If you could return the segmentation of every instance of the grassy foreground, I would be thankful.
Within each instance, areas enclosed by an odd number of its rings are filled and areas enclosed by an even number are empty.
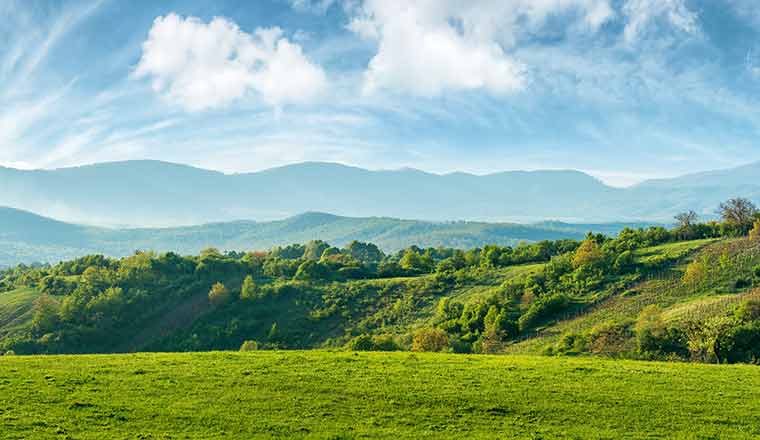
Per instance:
[[[580,438],[758,438],[760,434],[760,369],[756,367],[668,364],[590,359],[391,353],[339,353],[313,352],[283,352],[0,357],[0,437],[7,438],[135,439],[294,438]]]

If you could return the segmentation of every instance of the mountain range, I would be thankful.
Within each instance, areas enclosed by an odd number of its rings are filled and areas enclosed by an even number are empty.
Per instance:
[[[568,238],[580,240],[589,230],[613,235],[626,226],[645,226],[638,224],[609,224],[599,225],[550,222],[530,225],[472,222],[428,222],[381,217],[363,218],[352,218],[320,213],[307,213],[282,220],[267,222],[242,221],[169,228],[114,229],[65,223],[11,208],[0,208],[0,267],[23,263],[48,262],[52,263],[90,254],[103,254],[116,257],[128,255],[137,250],[172,251],[182,254],[195,254],[207,247],[238,251],[263,250],[278,246],[320,239],[340,247],[354,240],[373,242],[389,253],[415,244],[422,247],[442,246],[464,248],[480,247],[486,244],[515,245],[523,241],[527,242]]]
[[[328,212],[339,216],[408,218],[434,222],[457,220],[489,222],[534,222],[552,219],[575,223],[626,222],[669,222],[674,214],[690,208],[705,216],[713,216],[718,203],[730,197],[741,196],[760,201],[760,163],[727,170],[696,174],[670,179],[651,180],[629,188],[610,187],[590,175],[577,171],[513,171],[482,175],[455,173],[440,175],[410,169],[374,171],[332,163],[301,163],[253,173],[229,174],[159,161],[126,161],[50,170],[24,170],[0,168],[0,204],[69,222],[99,226],[166,227],[252,219],[259,221],[281,220],[306,212]]]

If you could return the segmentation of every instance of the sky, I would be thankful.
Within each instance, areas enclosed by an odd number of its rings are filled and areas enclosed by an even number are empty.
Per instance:
[[[376,169],[414,168],[440,173],[463,171],[479,174],[516,169],[579,169],[619,187],[645,180],[736,166],[760,160],[760,10],[753,0],[245,0],[131,1],[106,0],[76,1],[0,0],[0,166],[30,169],[67,167],[106,161],[156,159],[230,172],[247,172],[304,161],[330,161]]]

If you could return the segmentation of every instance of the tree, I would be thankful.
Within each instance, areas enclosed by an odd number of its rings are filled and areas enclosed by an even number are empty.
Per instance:
[[[36,334],[41,335],[52,331],[56,329],[60,322],[58,313],[59,311],[60,305],[55,299],[48,295],[44,294],[34,301],[34,312],[32,320],[32,331]]]
[[[674,217],[677,223],[677,228],[682,229],[687,229],[693,226],[697,222],[698,218],[697,213],[690,209],[689,211],[678,214]]]
[[[365,264],[377,264],[384,258],[384,254],[382,252],[375,244],[356,241],[352,241],[346,248],[347,253],[357,260]]]
[[[424,328],[419,330],[414,334],[412,346],[412,351],[421,352],[440,352],[448,347],[448,335],[443,330],[432,328]]]
[[[208,295],[210,303],[215,306],[219,306],[225,304],[230,298],[230,294],[228,289],[220,282],[216,282],[212,287]]]
[[[757,207],[749,200],[744,198],[734,198],[720,204],[718,211],[730,233],[737,235],[744,235],[751,229],[758,211]]]
[[[322,264],[312,260],[306,260],[298,268],[294,277],[296,280],[311,281],[315,281],[328,278],[329,274],[327,268]]]
[[[331,246],[327,243],[321,240],[312,240],[306,244],[304,249],[303,258],[309,260],[316,261],[320,259],[326,249],[329,249]]]
[[[434,263],[431,257],[427,254],[421,255],[413,248],[409,248],[404,253],[399,262],[400,267],[405,270],[412,272],[423,273],[431,272],[434,268]]]
[[[252,277],[250,275],[245,278],[241,287],[240,298],[244,300],[251,300],[256,298],[258,294],[258,287],[255,283]]]
[[[687,240],[696,238],[696,229],[698,218],[697,213],[692,210],[678,214],[674,217],[677,223],[677,226],[674,232],[681,240]]]
[[[577,268],[588,265],[594,265],[602,260],[604,257],[602,250],[595,240],[589,239],[587,238],[575,252],[572,263],[575,268]]]

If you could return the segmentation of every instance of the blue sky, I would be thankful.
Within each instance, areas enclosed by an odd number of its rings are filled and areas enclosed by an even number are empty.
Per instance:
[[[581,169],[615,185],[709,169],[726,168],[760,159],[760,12],[752,0],[397,0],[117,1],[52,1],[2,0],[0,12],[0,165],[24,168],[52,168],[124,159],[162,159],[230,172],[251,171],[302,161],[334,161],[373,169],[412,167],[434,172],[464,171],[480,173],[517,169]]]

